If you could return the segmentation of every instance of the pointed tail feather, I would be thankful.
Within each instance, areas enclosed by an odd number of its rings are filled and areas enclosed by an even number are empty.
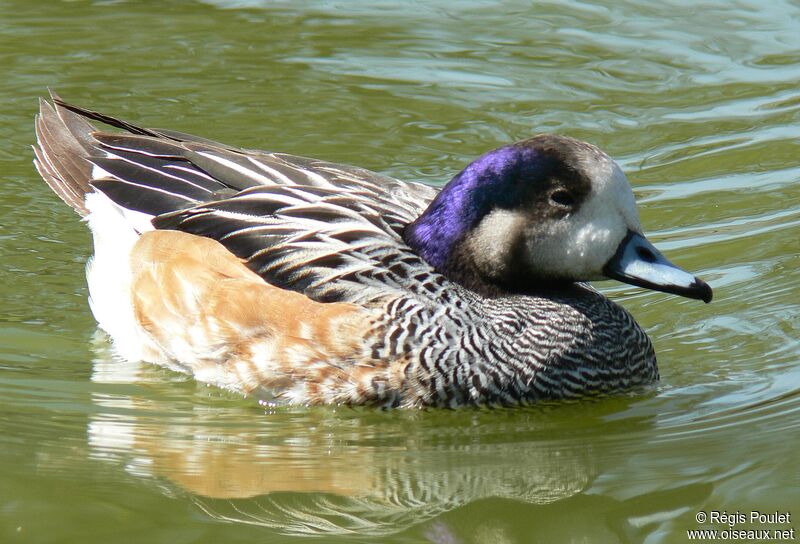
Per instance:
[[[40,112],[36,117],[35,126],[37,145],[33,147],[35,157],[34,164],[42,177],[56,194],[83,217],[89,212],[85,206],[85,195],[93,191],[90,183],[93,165],[86,159],[93,147],[91,133],[96,129],[80,116],[60,106],[58,96],[50,92],[56,106],[52,106],[44,100],[40,98]]]
[[[213,147],[213,142],[191,137],[181,138],[180,133],[166,134],[154,129],[147,129],[101,113],[67,103],[51,91],[52,105],[40,98],[40,111],[36,118],[36,144],[34,148],[34,163],[40,174],[56,194],[82,216],[89,214],[85,201],[87,195],[99,190],[122,208],[152,216],[188,207],[230,191],[229,186],[214,179],[190,163],[183,141],[192,141],[201,146]],[[88,120],[101,122],[124,131],[116,133],[99,132]]]

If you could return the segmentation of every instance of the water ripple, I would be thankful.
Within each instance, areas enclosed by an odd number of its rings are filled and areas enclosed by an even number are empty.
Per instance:
[[[63,540],[107,541],[110,533],[163,541],[167,525],[177,540],[280,541],[311,534],[339,540],[506,542],[631,541],[676,542],[698,510],[783,509],[796,502],[800,396],[800,265],[798,37],[800,9],[793,1],[541,2],[534,8],[522,1],[304,3],[266,0],[218,0],[158,6],[134,2],[33,3],[11,0],[0,18],[0,30],[13,46],[1,51],[0,160],[3,164],[0,239],[6,281],[0,355],[0,462],[9,499],[0,511],[0,540],[8,540],[3,527],[22,527],[22,536],[45,541],[41,520],[47,518]],[[94,324],[87,308],[83,264],[91,249],[86,228],[35,178],[29,150],[36,99],[51,86],[68,98],[150,126],[167,126],[247,147],[266,148],[361,165],[406,179],[442,184],[484,150],[543,131],[559,131],[594,142],[619,159],[635,186],[645,230],[673,260],[712,281],[716,299],[709,305],[618,284],[603,285],[604,291],[627,307],[653,338],[663,379],[658,385],[626,395],[512,410],[385,412],[345,408],[279,409],[227,394],[159,368],[115,360],[101,335],[91,342]]]

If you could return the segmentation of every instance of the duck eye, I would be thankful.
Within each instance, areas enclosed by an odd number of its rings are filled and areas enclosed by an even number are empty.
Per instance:
[[[550,198],[551,202],[557,205],[565,207],[572,207],[575,203],[575,199],[568,191],[563,189],[559,189],[550,194]]]

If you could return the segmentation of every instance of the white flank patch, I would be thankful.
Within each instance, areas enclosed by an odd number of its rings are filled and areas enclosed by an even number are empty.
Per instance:
[[[136,229],[127,218],[129,212],[115,204],[102,193],[95,192],[86,195],[86,206],[90,213],[86,218],[93,235],[95,253],[87,265],[87,278],[90,296],[89,303],[92,311],[100,327],[112,337],[115,349],[120,356],[129,360],[144,360],[146,338],[135,320],[130,291],[131,281],[130,256],[131,251],[139,236]]]

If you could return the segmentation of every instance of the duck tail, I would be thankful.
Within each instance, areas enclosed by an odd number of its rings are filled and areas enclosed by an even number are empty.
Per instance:
[[[51,92],[52,104],[40,99],[40,111],[36,118],[36,144],[34,148],[34,164],[43,178],[58,196],[84,218],[92,211],[86,203],[87,196],[100,192],[120,208],[152,217],[188,208],[226,196],[260,183],[242,175],[242,167],[236,163],[241,153],[209,140],[174,131],[144,128],[105,114],[70,104]],[[225,180],[218,180],[194,163],[209,164],[212,172],[221,172]],[[115,132],[98,131],[89,121],[96,121],[120,130]],[[202,153],[222,153],[225,157],[216,161],[204,157]],[[234,165],[226,168],[227,163]]]
[[[40,98],[40,110],[35,122],[36,143],[33,147],[34,155],[34,164],[41,176],[56,194],[82,216],[86,216],[88,212],[85,203],[85,195],[94,191],[91,183],[93,166],[88,159],[97,145],[91,135],[96,129],[81,116],[67,108],[58,96],[51,91],[52,105]]]

